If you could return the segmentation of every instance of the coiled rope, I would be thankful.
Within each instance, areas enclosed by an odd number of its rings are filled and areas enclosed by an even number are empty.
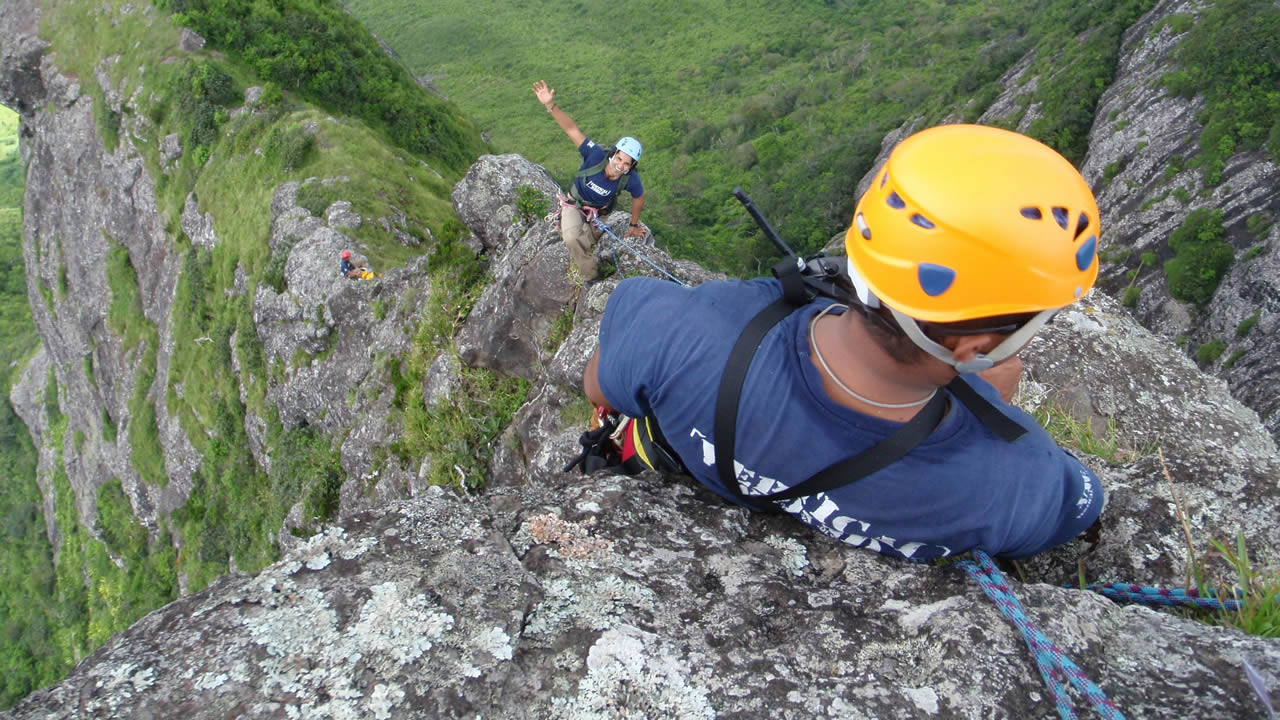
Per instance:
[[[1012,593],[1004,576],[987,553],[976,549],[972,552],[973,560],[962,560],[956,564],[977,582],[1005,616],[1018,628],[1036,661],[1040,673],[1053,698],[1060,717],[1064,720],[1078,720],[1063,680],[1067,681],[1088,699],[1098,713],[1106,720],[1121,720],[1125,717],[1098,686],[1086,677],[1080,669],[1028,619],[1019,601]]]

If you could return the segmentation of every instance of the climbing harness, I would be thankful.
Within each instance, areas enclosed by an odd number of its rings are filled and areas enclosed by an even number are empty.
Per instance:
[[[584,449],[561,470],[566,473],[577,466],[580,475],[604,470],[620,474],[635,475],[647,468],[670,474],[690,474],[680,459],[670,448],[655,419],[650,417],[633,418],[596,406],[589,430],[580,436],[579,443]]]
[[[989,555],[980,550],[973,550],[973,560],[963,560],[956,564],[979,584],[985,593],[997,606],[1003,615],[1017,627],[1036,661],[1041,676],[1053,697],[1057,711],[1063,720],[1076,720],[1077,716],[1063,682],[1064,678],[1091,703],[1100,716],[1107,720],[1120,720],[1125,717],[1098,686],[1086,677],[1078,667],[1028,619],[1019,601],[1010,589],[1004,576]]]
[[[557,213],[557,221],[559,215],[567,208],[572,208],[581,212],[588,223],[594,223],[599,213],[600,209],[589,205],[583,205],[575,201],[571,196],[565,194],[558,196],[560,207],[560,213]]]

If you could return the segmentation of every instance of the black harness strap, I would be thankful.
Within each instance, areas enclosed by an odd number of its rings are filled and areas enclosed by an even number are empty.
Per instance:
[[[837,462],[808,479],[786,490],[762,496],[748,496],[753,500],[762,500],[778,502],[821,493],[852,483],[885,467],[900,459],[925,440],[944,415],[947,403],[945,393],[938,391],[919,412],[892,434],[873,446],[850,458]]]
[[[733,461],[735,450],[735,434],[741,391],[749,366],[760,343],[771,328],[798,308],[784,296],[756,314],[740,335],[732,350],[719,386],[716,404],[713,431],[717,471],[722,484],[745,502],[738,485]]]
[[[947,385],[947,389],[954,395],[990,430],[1003,440],[1007,442],[1013,442],[1026,433],[1026,429],[1003,413],[983,397],[967,383],[957,378]]]
[[[808,479],[783,491],[764,495],[744,495],[738,481],[734,460],[736,449],[736,423],[743,384],[754,355],[766,334],[779,322],[801,306],[805,299],[796,300],[794,293],[788,293],[756,314],[740,335],[730,355],[718,390],[713,429],[717,472],[721,483],[743,503],[758,510],[777,511],[776,503],[825,492],[853,483],[899,460],[926,439],[945,413],[947,392],[939,392],[914,416],[893,433],[875,445],[850,458],[837,462]],[[1001,412],[958,376],[944,388],[958,399],[990,430],[1006,442],[1012,442],[1027,432],[1023,427]],[[780,277],[785,289],[788,285],[786,278]],[[763,509],[757,504],[762,501],[767,504]]]

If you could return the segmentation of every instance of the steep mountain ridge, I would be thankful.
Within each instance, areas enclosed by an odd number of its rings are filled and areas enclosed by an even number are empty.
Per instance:
[[[567,255],[550,221],[520,229],[501,219],[514,213],[516,194],[501,178],[539,177],[540,170],[517,155],[483,157],[454,191],[455,205],[480,245],[490,249],[494,277],[457,333],[459,353],[480,365],[518,356],[539,357],[530,398],[497,443],[485,494],[469,495],[431,486],[413,498],[350,516],[292,548],[285,558],[256,575],[236,574],[153,613],[79,664],[68,679],[17,704],[15,718],[107,717],[121,715],[525,718],[716,717],[1055,717],[1023,639],[978,587],[956,569],[902,563],[813,534],[784,516],[751,516],[685,479],[645,475],[582,478],[561,472],[586,410],[577,387],[614,279],[583,291],[564,277]],[[1117,411],[1125,451],[1112,462],[1086,455],[1110,494],[1098,543],[1074,542],[1024,563],[1025,582],[1011,584],[1030,618],[1130,717],[1171,718],[1194,714],[1264,718],[1242,666],[1247,661],[1268,686],[1280,679],[1280,643],[1138,606],[1124,607],[1070,586],[1081,570],[1092,580],[1175,585],[1190,569],[1172,489],[1185,498],[1186,523],[1196,537],[1239,530],[1260,553],[1276,553],[1273,525],[1280,502],[1276,446],[1255,415],[1104,295],[1096,294],[1072,309],[1028,347],[1027,405],[1052,405],[1073,397]],[[694,283],[714,276],[649,246],[638,247],[659,266]],[[574,327],[554,352],[548,349],[555,319],[566,305],[574,309]],[[1203,559],[1202,571],[1217,575],[1222,569]],[[1162,445],[1161,456],[1139,448]]]
[[[42,348],[20,368],[10,399],[41,449],[37,479],[53,566],[4,568],[44,578],[43,627],[32,631],[34,662],[3,654],[16,676],[35,664],[67,667],[142,614],[233,569],[259,569],[279,557],[280,544],[338,512],[407,493],[420,467],[389,451],[400,430],[378,424],[398,411],[393,377],[428,306],[447,304],[425,271],[428,252],[455,246],[447,192],[458,175],[446,162],[401,150],[356,118],[326,114],[270,82],[241,88],[231,74],[248,74],[149,5],[106,6],[85,14],[82,4],[20,2],[0,7],[0,101],[20,112],[26,183],[23,238],[24,280]],[[337,275],[338,252],[346,247],[369,259],[382,276],[377,284],[344,282]],[[78,35],[95,42],[69,45]]]
[[[1215,341],[1222,343],[1217,355],[1203,364],[1206,370],[1227,380],[1234,395],[1258,412],[1274,435],[1280,432],[1280,222],[1280,196],[1273,191],[1280,182],[1280,167],[1264,148],[1234,153],[1222,168],[1220,183],[1206,187],[1206,167],[1190,167],[1168,172],[1186,165],[1204,131],[1204,97],[1181,98],[1170,91],[1163,77],[1178,66],[1178,49],[1193,29],[1169,19],[1197,17],[1207,11],[1204,3],[1166,1],[1126,33],[1124,50],[1115,78],[1098,105],[1090,152],[1081,170],[1095,188],[1107,223],[1103,246],[1113,248],[1112,262],[1105,264],[1101,285],[1118,297],[1131,292],[1134,313],[1144,325],[1185,347],[1194,358],[1197,349]],[[1222,210],[1222,226],[1234,260],[1203,308],[1172,298],[1167,275],[1159,267],[1174,255],[1168,237],[1198,208]],[[1253,331],[1238,332],[1251,316]],[[1146,252],[1155,255],[1155,265],[1143,261]],[[1261,233],[1254,229],[1257,219],[1264,219]]]
[[[754,688],[777,703],[796,703],[770,675],[753,676],[736,665],[738,657],[757,657],[785,630],[810,620],[798,614],[774,628],[769,619],[780,608],[809,605],[830,633],[883,647],[897,664],[955,652],[949,615],[922,631],[893,614],[869,636],[838,619],[850,606],[816,602],[813,595],[862,598],[858,587],[900,585],[886,606],[893,613],[920,601],[964,608],[977,627],[1000,624],[971,589],[804,536],[805,553],[824,563],[792,587],[787,565],[797,527],[747,519],[686,487],[649,480],[572,484],[556,472],[573,444],[583,404],[576,391],[607,286],[582,293],[564,271],[566,259],[551,227],[520,218],[514,190],[524,184],[551,192],[545,173],[518,158],[485,158],[454,190],[452,209],[468,223],[470,236],[441,222],[437,204],[451,184],[421,160],[387,150],[354,123],[303,108],[291,110],[289,125],[315,138],[324,151],[303,177],[288,172],[232,176],[224,154],[252,164],[271,136],[246,130],[260,109],[254,91],[231,103],[229,138],[198,164],[179,132],[161,132],[144,99],[159,90],[132,80],[124,59],[75,76],[58,64],[65,58],[36,35],[40,12],[33,3],[5,3],[0,18],[0,100],[23,113],[29,297],[45,347],[25,368],[11,398],[41,445],[40,481],[49,536],[67,558],[68,537],[91,547],[106,537],[99,508],[103,489],[117,479],[155,549],[172,542],[181,552],[175,595],[202,587],[228,570],[269,566],[276,548],[296,546],[297,555],[252,582],[233,577],[154,616],[93,658],[65,686],[34,698],[20,712],[108,713],[68,698],[105,674],[161,714],[222,711],[194,690],[211,690],[226,661],[156,684],[155,668],[184,666],[184,655],[151,655],[142,665],[125,658],[157,625],[197,637],[209,631],[178,616],[195,607],[233,607],[237,591],[218,593],[246,581],[294,590],[299,563],[315,572],[318,593],[352,597],[335,618],[379,610],[368,600],[387,597],[420,610],[423,632],[440,616],[432,603],[474,631],[456,674],[438,682],[457,691],[416,708],[463,715],[584,709],[598,689],[610,702],[626,702],[625,682],[695,677],[670,672],[665,659],[684,651],[688,666],[717,653],[734,659],[707,672]],[[1178,357],[1175,350],[1127,322],[1124,311],[1102,299],[1034,349],[1029,364],[1039,394],[1103,428],[1112,419],[1132,449],[1178,442],[1168,471],[1191,498],[1191,522],[1200,536],[1241,531],[1274,558],[1275,446],[1250,413]],[[1030,587],[1043,621],[1081,613],[1099,623],[1074,633],[1054,624],[1055,635],[1088,655],[1084,664],[1117,684],[1130,704],[1158,717],[1167,706],[1245,717],[1256,709],[1236,668],[1249,658],[1274,685],[1278,684],[1274,645],[1145,614],[1138,634],[1103,637],[1134,615],[1073,593]],[[1150,455],[1106,467],[1112,493],[1110,536],[1088,560],[1101,579],[1178,583],[1185,570],[1177,520],[1167,506],[1161,467]],[[464,400],[473,367],[520,377],[534,387],[516,419],[462,451],[489,475],[490,499],[458,500],[426,489],[429,479],[449,478],[466,485],[477,473],[444,447],[420,454],[405,452],[405,437],[424,430],[407,420],[406,398],[423,397],[437,422]],[[383,556],[395,567],[422,565],[411,585],[459,588],[459,595],[436,600],[372,574],[347,586],[341,578],[359,567],[338,562],[327,575],[324,557],[344,554],[346,541],[304,540],[327,510],[356,537],[390,501],[417,497],[392,536],[456,515],[429,543],[408,547],[391,541]],[[356,682],[343,674],[342,658],[309,656],[294,644],[260,643],[249,648],[229,699],[242,706],[263,703],[263,713],[305,706],[304,690],[336,695]],[[891,692],[877,711],[887,715],[922,706],[974,717],[1008,706],[1033,714],[1045,710],[1027,698],[1040,691],[1015,636],[996,633],[1001,658],[947,659],[942,674],[982,681],[964,668],[997,667],[1010,679],[987,699],[939,686],[930,677]],[[721,638],[687,638],[672,618],[654,619],[649,598],[701,587],[676,566],[657,568],[649,557],[686,559],[701,526],[719,527],[701,575],[722,615],[751,619],[723,626]],[[409,689],[436,658],[418,641],[378,624],[379,636],[360,653],[419,643],[358,685],[371,705],[389,708],[388,693],[430,697]],[[465,564],[490,552],[521,589],[490,629],[487,611],[462,598],[477,587]],[[493,280],[450,305],[448,279],[436,276],[427,249],[477,253]],[[309,680],[278,696],[248,658],[291,651],[341,680]],[[765,712],[728,682],[697,674],[704,700],[663,696],[661,707]],[[1163,3],[1131,31],[1122,68],[1177,41],[1171,26],[1148,32],[1184,4]],[[606,553],[582,568],[559,557],[637,541],[628,533],[662,514],[681,528],[624,558]],[[172,57],[211,58],[189,35],[167,25],[150,8],[109,8],[105,22],[136,23],[172,34]],[[346,207],[365,178],[343,166],[355,153],[378,154],[389,201]],[[336,251],[349,245],[367,250],[384,277],[359,284],[335,276]],[[1180,664],[1173,682],[1156,677],[1161,669],[1141,657],[1153,647],[1172,654],[1179,645],[1213,657],[1210,669]],[[754,594],[715,596],[723,588],[746,582],[736,570],[740,544],[752,547],[747,569],[776,577]],[[242,483],[264,507],[255,525],[229,514],[234,497],[208,489]],[[1142,96],[1120,112],[1138,112],[1167,101],[1174,109],[1145,121],[1154,129],[1194,111],[1195,101]],[[1079,552],[1036,560],[1032,579],[1051,582],[1073,579]],[[847,668],[871,674],[870,686],[900,687],[853,646],[833,650]],[[476,684],[502,687],[512,673],[541,665],[528,689],[475,700]],[[1254,199],[1275,168],[1254,156],[1255,169],[1231,176]],[[1274,275],[1235,271],[1258,285],[1234,289],[1229,278],[1218,292],[1254,293],[1272,303]],[[1101,145],[1086,158],[1085,174],[1099,178],[1124,150]],[[816,704],[839,716],[853,690],[846,684],[826,686]],[[99,619],[142,612],[112,603],[109,582],[89,610]],[[1181,133],[1145,147],[1156,159],[1184,152]],[[644,247],[689,281],[713,276]],[[1135,87],[1149,87],[1159,65],[1119,75]],[[263,497],[305,476],[282,509]],[[1273,320],[1269,303],[1249,343],[1262,343]],[[1275,370],[1261,352],[1247,366],[1262,380]],[[672,601],[689,618],[708,611],[693,598]],[[506,419],[485,405],[460,420],[479,426],[487,414]],[[119,298],[136,298],[137,314],[112,315]],[[262,607],[279,607],[276,592],[249,591]],[[429,368],[420,378],[404,372],[414,354]],[[121,553],[103,543],[109,562],[132,567]],[[227,187],[254,187],[253,198],[224,195]],[[806,671],[797,684],[823,685],[819,671]],[[430,184],[435,200],[412,197],[412,188]],[[1119,211],[1106,209],[1109,227],[1126,227]],[[402,247],[400,268],[377,261]],[[1230,698],[1197,691],[1208,686],[1230,687]],[[821,668],[826,655],[810,655],[799,664]],[[654,655],[621,654],[617,647],[654,649]],[[202,524],[193,520],[192,497],[201,497]],[[154,421],[154,441],[133,430]],[[1101,112],[1093,136],[1110,136]],[[593,600],[579,613],[570,593]],[[145,470],[148,442],[159,469]],[[550,619],[521,637],[532,617]],[[1010,79],[1010,99],[1029,81]],[[1150,671],[1126,678],[1130,662]],[[402,520],[377,527],[383,538]]]

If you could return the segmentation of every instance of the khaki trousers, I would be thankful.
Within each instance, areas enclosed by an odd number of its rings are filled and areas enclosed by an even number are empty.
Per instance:
[[[572,260],[578,268],[584,280],[590,280],[596,277],[598,267],[594,252],[594,246],[601,236],[601,231],[587,222],[581,212],[575,207],[564,207],[561,214],[561,222],[562,238]]]

